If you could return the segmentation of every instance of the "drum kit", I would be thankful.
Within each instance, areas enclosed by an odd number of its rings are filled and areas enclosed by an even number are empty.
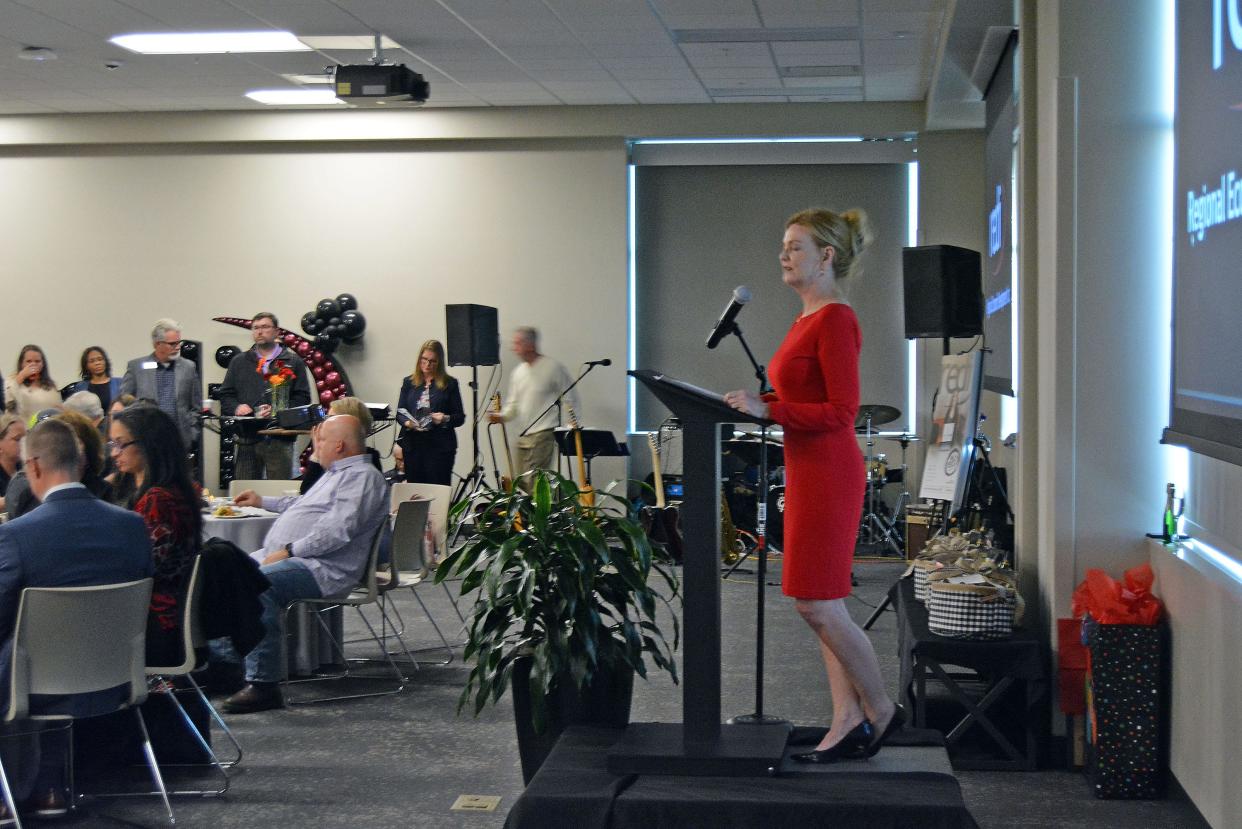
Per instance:
[[[901,530],[902,513],[912,497],[907,488],[908,479],[907,450],[910,443],[920,441],[915,434],[882,435],[875,428],[898,420],[902,414],[896,407],[880,404],[861,405],[855,423],[855,432],[866,439],[864,459],[867,474],[863,513],[858,532],[857,551],[872,554],[893,554],[905,558],[903,534]],[[876,451],[876,439],[897,441],[901,448],[901,465],[891,469],[886,453]],[[901,491],[890,505],[890,490],[899,486]]]
[[[908,484],[907,450],[910,444],[921,440],[914,434],[881,434],[876,428],[900,419],[902,413],[895,407],[878,404],[861,405],[855,424],[855,432],[865,440],[866,490],[857,540],[857,551],[864,554],[905,556],[902,527],[905,507],[911,500]],[[785,499],[785,474],[783,444],[772,438],[768,439],[768,481],[761,483],[758,479],[761,441],[757,435],[743,435],[721,441],[723,488],[723,508],[731,525],[743,534],[754,534],[757,526],[757,503],[761,486],[766,493],[768,545],[778,551],[783,547],[783,518]],[[896,441],[900,446],[900,466],[893,466],[885,452],[877,451],[877,440]]]

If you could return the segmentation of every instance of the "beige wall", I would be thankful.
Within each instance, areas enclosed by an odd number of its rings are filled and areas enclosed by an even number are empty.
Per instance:
[[[125,359],[148,352],[150,326],[161,315],[180,320],[186,337],[205,341],[205,380],[223,379],[211,356],[220,344],[248,344],[248,332],[210,321],[212,317],[274,310],[289,329],[322,297],[353,292],[369,322],[364,345],[338,351],[360,397],[393,403],[418,343],[429,337],[444,338],[444,304],[472,302],[499,306],[501,331],[526,323],[542,328],[546,350],[572,367],[584,359],[612,357],[614,368],[595,372],[583,385],[583,421],[621,431],[625,416],[623,373],[626,329],[625,158],[623,141],[578,140],[554,142],[510,142],[481,151],[463,145],[255,150],[253,146],[226,145],[165,154],[126,150],[0,158],[0,241],[5,251],[6,321],[0,358],[7,364],[24,341],[43,345],[58,384],[72,380],[81,348],[92,343],[106,347],[119,373]],[[460,451],[458,470],[469,469],[469,452]],[[213,439],[206,448],[212,462],[216,447]],[[464,382],[470,372],[453,371]]]

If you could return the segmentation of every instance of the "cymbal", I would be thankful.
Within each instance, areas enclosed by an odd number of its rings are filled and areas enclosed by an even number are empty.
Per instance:
[[[860,406],[855,422],[855,429],[865,429],[869,415],[872,427],[889,423],[898,419],[901,415],[900,410],[894,407],[882,404],[866,404]]]

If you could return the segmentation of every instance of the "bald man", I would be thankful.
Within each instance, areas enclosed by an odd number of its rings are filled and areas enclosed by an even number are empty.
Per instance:
[[[312,437],[317,455],[326,472],[304,496],[262,497],[248,489],[233,499],[238,506],[258,506],[281,514],[266,535],[264,546],[252,554],[271,583],[271,588],[263,594],[265,637],[245,658],[246,686],[225,701],[227,712],[246,713],[284,706],[278,683],[283,679],[284,608],[295,599],[345,596],[361,579],[374,535],[387,516],[387,483],[366,454],[365,432],[360,421],[352,415],[336,415],[320,423]]]

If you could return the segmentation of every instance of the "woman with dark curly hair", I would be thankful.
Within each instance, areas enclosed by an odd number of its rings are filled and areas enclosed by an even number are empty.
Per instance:
[[[104,412],[108,412],[112,402],[119,397],[121,388],[121,378],[111,376],[111,361],[101,346],[88,346],[82,353],[80,359],[80,380],[65,388],[63,395],[65,399],[77,392],[86,391],[94,393],[99,399]]]
[[[190,475],[186,452],[176,423],[165,413],[153,405],[137,404],[115,414],[111,423],[109,449],[118,473],[114,486],[114,501],[139,513],[147,524],[154,560],[154,582],[147,632],[147,665],[177,665],[184,657],[181,642],[180,613],[188,576],[201,545],[200,494]]]

